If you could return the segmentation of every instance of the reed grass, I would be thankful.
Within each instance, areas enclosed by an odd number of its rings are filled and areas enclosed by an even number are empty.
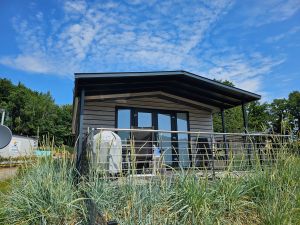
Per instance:
[[[98,210],[104,214],[107,220],[114,219],[121,224],[244,224],[279,224],[300,224],[300,158],[283,150],[276,157],[276,162],[268,167],[260,167],[259,160],[245,176],[233,176],[225,171],[223,177],[216,179],[200,178],[195,171],[177,171],[172,177],[160,176],[146,180],[130,177],[125,177],[117,182],[104,178],[99,179],[93,172],[92,178],[83,187],[96,204]]]
[[[240,176],[232,176],[231,168],[224,172],[223,176],[212,180],[209,176],[199,177],[196,170],[184,170],[174,171],[172,176],[159,175],[148,179],[139,179],[132,176],[126,176],[115,179],[108,178],[99,170],[90,171],[89,179],[83,179],[80,185],[76,186],[73,181],[75,171],[74,164],[66,156],[56,160],[51,157],[39,159],[33,164],[23,169],[21,173],[15,180],[11,181],[11,190],[1,194],[0,217],[0,224],[87,224],[85,193],[94,202],[98,211],[102,213],[107,220],[116,220],[121,224],[223,224],[273,224],[300,224],[300,159],[298,153],[290,153],[286,146],[282,146],[281,150],[276,156],[276,161],[267,167],[261,167],[258,159],[249,172]]]
[[[75,186],[73,182],[75,169],[72,162],[66,158],[54,159],[50,157],[38,159],[34,164],[27,165],[21,168],[19,176],[11,182],[11,191],[0,196],[3,200],[0,210],[1,219],[0,223],[5,224],[73,224],[84,221],[85,210],[80,191]]]

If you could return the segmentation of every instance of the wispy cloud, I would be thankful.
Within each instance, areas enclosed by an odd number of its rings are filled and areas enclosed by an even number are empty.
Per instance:
[[[92,3],[81,1],[66,1],[62,9],[63,19],[51,20],[49,24],[43,17],[43,13],[37,12],[33,20],[15,19],[14,26],[18,36],[20,54],[13,56],[7,56],[0,59],[0,63],[23,70],[40,73],[51,73],[71,76],[74,71],[83,70],[105,71],[123,69],[133,70],[144,69],[165,69],[169,68],[176,69],[182,68],[187,61],[196,61],[195,57],[190,54],[194,47],[202,41],[204,36],[215,22],[225,13],[232,3],[228,0],[222,0],[205,3],[194,1],[187,3],[180,1],[147,1],[147,3],[138,1],[129,1],[128,4],[115,1],[104,3]]]
[[[42,73],[48,73],[52,72],[50,67],[49,66],[46,61],[41,58],[37,56],[37,57],[30,55],[19,55],[14,58],[10,57],[5,57],[1,58],[0,63],[20,70],[23,70],[31,72]]]
[[[235,49],[231,49],[226,51],[221,54],[215,53],[210,57],[213,64],[208,71],[208,75],[216,79],[222,80],[226,79],[232,81],[239,86],[239,87],[250,91],[262,93],[262,82],[263,76],[267,75],[277,66],[281,64],[285,61],[285,58],[281,56],[276,58],[266,57],[257,52],[247,55],[243,53],[234,53]]]
[[[249,25],[256,26],[260,26],[272,23],[286,20],[290,18],[296,14],[300,9],[300,0],[265,0],[263,1],[252,1],[251,0],[249,4],[245,4],[247,5],[247,10],[245,10],[246,16],[247,16],[246,23]]]
[[[285,59],[281,57],[268,56],[253,50],[246,52],[239,48],[225,42],[222,48],[214,47],[207,39],[217,25],[231,9],[234,5],[233,0],[200,1],[196,0],[184,1],[175,1],[171,0],[163,1],[154,0],[142,1],[138,0],[122,2],[118,1],[96,2],[79,0],[75,1],[65,1],[58,10],[45,12],[33,11],[31,18],[15,17],[13,23],[20,52],[15,55],[4,56],[0,58],[1,64],[21,70],[38,73],[61,75],[72,78],[74,72],[157,70],[168,70],[185,69],[212,78],[233,80],[239,87],[256,92],[261,92],[263,76],[269,73],[277,66],[283,63]],[[284,20],[294,15],[300,6],[299,0],[288,1],[285,5],[282,1],[276,0],[271,2],[265,1],[258,7],[254,7],[246,11],[249,15],[248,23],[256,26],[272,22]]]
[[[266,40],[267,43],[273,43],[279,41],[288,37],[300,31],[300,26],[296,26],[292,28],[287,31],[287,32],[272,36],[268,37]]]

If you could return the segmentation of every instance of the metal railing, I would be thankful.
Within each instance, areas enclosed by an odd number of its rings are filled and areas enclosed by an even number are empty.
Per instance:
[[[218,171],[226,170],[237,171],[248,170],[256,166],[269,166],[274,163],[280,150],[292,148],[293,141],[290,135],[282,135],[255,133],[223,133],[205,132],[175,131],[144,129],[97,128],[89,130],[85,143],[86,157],[89,163],[91,169],[99,171],[106,175],[119,176],[123,175],[142,174],[146,176],[151,176],[159,174],[168,174],[175,170],[186,170],[191,169],[198,170],[202,172],[210,172],[214,175]],[[113,132],[118,135],[110,133]]]

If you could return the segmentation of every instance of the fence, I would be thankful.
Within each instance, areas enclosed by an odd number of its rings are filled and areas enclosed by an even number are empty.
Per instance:
[[[287,148],[294,144],[290,135],[261,134],[229,133],[194,132],[182,131],[174,131],[143,129],[98,128],[89,131],[84,143],[85,146],[82,158],[82,166],[81,170],[94,169],[110,176],[133,175],[139,175],[151,176],[159,174],[168,174],[175,170],[185,170],[192,169],[202,171],[209,171],[213,173],[224,170],[238,171],[247,170],[258,164],[261,166],[268,166],[273,164],[280,149]]]

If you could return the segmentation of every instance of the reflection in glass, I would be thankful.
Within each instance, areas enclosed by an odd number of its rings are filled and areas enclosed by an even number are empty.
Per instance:
[[[118,118],[117,125],[118,123],[118,128],[130,129],[130,109],[118,109]],[[118,135],[119,135],[122,141],[124,141],[125,144],[127,139],[128,140],[130,137],[130,132],[128,131],[118,131]]]
[[[164,158],[165,164],[170,165],[172,164],[172,144],[171,133],[161,132],[159,132],[158,136],[158,140],[159,146],[161,149],[164,156]],[[161,130],[171,131],[171,115],[169,114],[158,114],[158,129]]]
[[[152,113],[144,112],[138,112],[138,127],[141,128],[151,128],[152,126]]]
[[[188,147],[188,134],[186,133],[179,133],[178,136],[178,149],[180,166],[184,167],[188,167],[190,164],[189,152]],[[187,113],[177,113],[177,130],[182,131],[188,131]]]

